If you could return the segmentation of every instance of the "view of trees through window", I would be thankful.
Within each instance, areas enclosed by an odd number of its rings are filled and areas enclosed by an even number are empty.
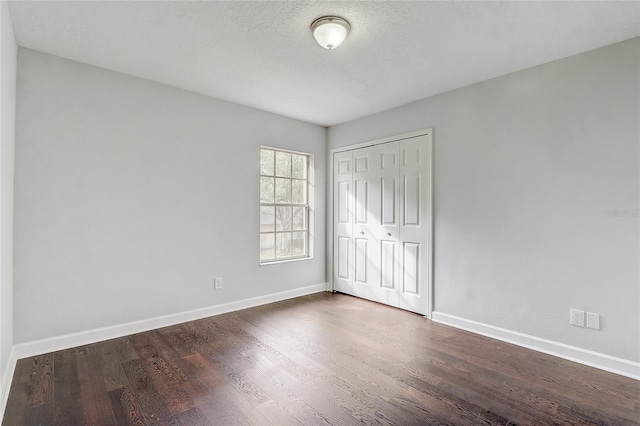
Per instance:
[[[309,159],[308,155],[266,148],[262,148],[260,159],[260,261],[264,263],[272,261],[296,258],[308,257],[309,234],[308,225],[309,210],[308,199],[308,175]]]

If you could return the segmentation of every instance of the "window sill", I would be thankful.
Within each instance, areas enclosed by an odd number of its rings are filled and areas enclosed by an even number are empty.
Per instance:
[[[260,261],[259,266],[265,266],[277,264],[296,262],[302,261],[313,260],[313,256],[309,256],[307,257],[303,257],[286,259],[269,261],[261,262]]]

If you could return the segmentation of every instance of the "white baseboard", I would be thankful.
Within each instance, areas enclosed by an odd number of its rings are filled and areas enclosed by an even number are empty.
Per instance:
[[[523,347],[610,372],[635,379],[640,381],[640,363],[635,362],[584,349],[497,327],[462,318],[439,312],[433,312],[431,319],[435,322],[461,329]]]
[[[327,287],[326,282],[286,291],[203,308],[174,314],[112,326],[70,334],[34,341],[17,344],[13,347],[15,359],[19,359],[111,339],[173,325],[185,322],[258,306],[279,301],[325,291]]]
[[[0,372],[1,373],[0,380],[0,422],[4,414],[12,381],[13,375],[15,370],[17,359],[15,355],[15,351],[12,349],[9,356],[7,364],[4,370]]]

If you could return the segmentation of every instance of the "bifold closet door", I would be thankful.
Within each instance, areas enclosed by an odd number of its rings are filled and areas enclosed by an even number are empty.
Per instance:
[[[352,246],[353,220],[353,199],[352,176],[353,167],[352,150],[334,154],[334,177],[333,192],[334,204],[333,211],[334,233],[333,268],[333,290],[353,295],[353,250]]]
[[[382,207],[383,200],[381,174],[382,169],[381,150],[378,146],[364,148],[353,150],[353,187],[354,209],[353,232],[354,267],[353,294],[356,296],[384,303],[393,303],[393,295],[388,291],[384,291],[382,286],[383,282],[381,263],[383,238],[389,239],[392,233],[387,236],[387,232],[382,225]]]
[[[430,140],[427,136],[420,136],[334,154],[333,219],[334,223],[333,278],[334,290],[424,314],[428,309],[429,236]]]
[[[372,237],[373,209],[371,194],[372,186],[376,183],[372,181],[371,167],[373,152],[372,148],[361,148],[353,151],[353,198],[354,206],[353,211],[354,215],[353,220],[353,295],[373,300],[373,288],[375,284],[375,273],[374,269],[375,249]]]
[[[400,277],[399,257],[400,249],[398,241],[399,229],[399,142],[385,144],[334,154],[334,290],[394,306],[398,306],[398,285]]]
[[[399,302],[397,306],[403,309],[427,315],[429,299],[428,288],[429,282],[431,250],[430,243],[431,223],[431,154],[432,148],[430,135],[424,135],[400,141],[400,231],[401,251],[400,255],[402,267],[399,292]]]
[[[393,306],[398,306],[399,295],[398,286],[400,277],[399,218],[399,142],[390,142],[372,147],[373,157],[371,174],[370,209],[370,230],[372,245],[375,249],[372,253],[373,270],[376,275],[373,289],[373,300]]]

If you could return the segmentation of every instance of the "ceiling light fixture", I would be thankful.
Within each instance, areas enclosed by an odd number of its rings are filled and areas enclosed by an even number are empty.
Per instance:
[[[314,37],[320,46],[330,50],[340,46],[350,32],[350,26],[349,22],[342,18],[334,16],[327,16],[316,19],[311,25],[311,29]]]

